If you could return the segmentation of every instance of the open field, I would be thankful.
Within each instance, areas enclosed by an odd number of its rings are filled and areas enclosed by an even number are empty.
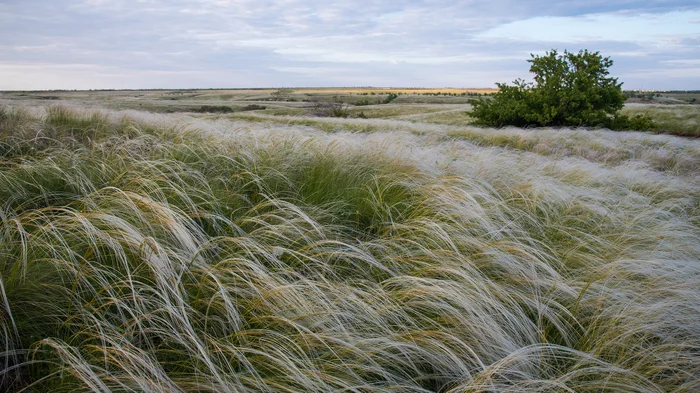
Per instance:
[[[24,104],[39,105],[59,104],[119,110],[132,109],[151,112],[168,113],[197,111],[204,107],[225,107],[233,113],[247,118],[252,114],[263,116],[308,116],[314,101],[345,103],[350,117],[364,116],[368,118],[385,119],[456,126],[463,126],[471,120],[469,113],[471,106],[467,103],[474,97],[466,94],[490,94],[496,90],[480,89],[333,88],[302,89],[179,90],[93,91],[0,92],[0,105]],[[633,99],[622,112],[632,115],[644,113],[653,118],[658,125],[654,132],[700,137],[700,105],[690,105],[678,100],[672,93],[664,93],[662,99],[655,98],[655,103],[640,103]],[[382,103],[390,93],[399,95],[387,104]]]
[[[651,103],[662,104],[700,104],[700,91],[695,90],[695,91],[632,91],[625,91],[626,95],[630,97],[631,102]]]
[[[494,88],[396,88],[386,87],[380,88],[368,87],[366,88],[310,88],[292,89],[295,91],[301,93],[316,93],[321,92],[335,94],[347,94],[378,93],[391,93],[414,94],[425,94],[448,93],[452,94],[471,93],[489,94],[494,93],[498,90]]]
[[[700,139],[648,133],[557,129],[483,129],[466,126],[469,107],[461,97],[401,95],[389,103],[348,107],[349,118],[309,117],[307,97],[348,102],[368,97],[336,92],[290,94],[294,101],[268,101],[272,92],[250,91],[229,93],[223,91],[17,92],[0,94],[0,391],[53,392],[646,392],[700,392]],[[628,106],[625,111],[648,110],[672,128],[697,121],[697,106]],[[188,113],[202,105],[231,107],[231,113]]]

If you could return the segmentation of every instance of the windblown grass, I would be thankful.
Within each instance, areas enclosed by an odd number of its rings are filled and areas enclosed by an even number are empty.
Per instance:
[[[652,118],[656,125],[654,132],[700,138],[700,106],[696,105],[627,105],[622,112],[630,115],[645,114]]]
[[[666,136],[596,132],[568,143],[553,131],[529,134],[520,130],[500,130],[493,135],[435,127],[435,132],[380,132],[369,128],[358,134],[320,126],[331,122],[311,120],[304,124],[200,122],[202,132],[100,113],[53,107],[42,113],[6,108],[0,109],[0,318],[2,350],[0,387],[7,391],[190,392],[689,392],[700,391],[700,184],[690,164],[700,159],[699,143]],[[675,157],[671,167],[657,166],[657,157]],[[370,124],[379,129],[384,124],[350,120],[331,124]]]

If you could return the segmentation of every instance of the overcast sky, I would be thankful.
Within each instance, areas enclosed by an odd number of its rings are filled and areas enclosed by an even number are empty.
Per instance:
[[[494,87],[494,82],[509,82],[519,77],[528,79],[529,53],[541,54],[550,49],[577,51],[584,48],[602,53],[616,61],[610,72],[624,82],[625,89],[700,89],[700,3],[696,1],[571,0],[405,1],[223,0],[0,0],[0,89],[175,88],[345,86],[444,87]]]

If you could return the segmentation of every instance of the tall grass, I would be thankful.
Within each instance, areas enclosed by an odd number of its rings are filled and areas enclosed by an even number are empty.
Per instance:
[[[230,131],[225,122],[208,124],[221,133],[194,131],[107,115],[53,107],[39,115],[17,109],[1,109],[0,233],[1,387],[6,391],[179,392],[530,392],[539,391],[624,392],[691,392],[700,390],[700,244],[700,185],[689,170],[669,171],[636,162],[677,152],[674,138],[647,145],[645,155],[619,156],[615,164],[553,153],[542,155],[469,142],[463,138],[401,132],[356,134],[252,123]],[[637,137],[618,134],[615,146],[639,144]],[[698,146],[689,141],[688,159],[697,160]],[[591,145],[607,139],[581,139]]]
[[[623,113],[634,115],[646,115],[653,119],[655,124],[654,131],[659,133],[663,133],[691,137],[700,137],[700,108],[696,105],[628,105],[623,109]]]

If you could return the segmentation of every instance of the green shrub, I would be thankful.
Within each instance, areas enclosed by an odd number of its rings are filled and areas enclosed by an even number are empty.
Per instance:
[[[232,113],[234,109],[228,106],[218,106],[204,105],[197,108],[193,108],[191,112],[204,113]]]
[[[250,104],[240,108],[241,111],[245,111],[262,110],[266,109],[266,107],[261,105],[255,104]]]
[[[398,95],[391,93],[381,102],[384,104],[388,104],[398,97]]]
[[[346,118],[350,116],[348,105],[342,102],[337,102],[316,101],[312,103],[311,111],[312,115],[320,117],[335,117]]]
[[[630,117],[626,115],[618,115],[614,117],[612,125],[610,128],[616,130],[631,130],[648,131],[654,129],[656,125],[653,120],[649,115],[645,114],[637,114],[636,116]]]
[[[614,63],[610,58],[601,56],[598,52],[580,51],[576,54],[566,51],[560,55],[555,49],[543,56],[532,55],[530,71],[535,74],[533,82],[527,82],[521,79],[515,80],[513,85],[496,83],[500,90],[489,100],[470,100],[474,108],[471,114],[476,124],[495,127],[510,126],[536,126],[601,127],[621,129],[631,127],[651,128],[650,118],[627,119],[617,113],[623,106],[625,97],[621,89],[622,83],[615,78],[609,77],[608,68]]]
[[[293,101],[290,97],[294,90],[290,89],[282,88],[283,89],[279,89],[274,92],[270,93],[271,99],[271,100],[276,101]]]

